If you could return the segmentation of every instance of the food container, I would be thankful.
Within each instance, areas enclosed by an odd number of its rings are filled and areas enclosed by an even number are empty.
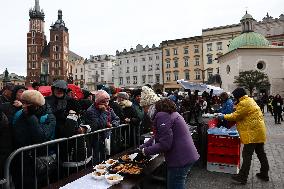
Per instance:
[[[108,166],[107,164],[99,164],[94,167],[94,169],[98,172],[102,172],[100,173],[105,172],[106,172],[106,170]]]
[[[127,176],[131,175],[133,176],[142,174],[143,170],[142,166],[141,164],[133,163],[127,163],[123,162],[121,163],[117,163],[109,167],[108,168],[107,170],[109,173],[118,174],[118,173],[125,176],[127,175]]]
[[[109,159],[105,161],[105,163],[108,167],[118,162],[118,160],[110,159]]]
[[[107,174],[109,175],[105,175],[106,181],[110,184],[112,185],[117,184],[123,180],[123,176],[122,176],[118,174]]]
[[[92,172],[92,177],[97,180],[101,180],[101,179],[105,178],[105,176],[107,172],[103,172],[96,171]]]

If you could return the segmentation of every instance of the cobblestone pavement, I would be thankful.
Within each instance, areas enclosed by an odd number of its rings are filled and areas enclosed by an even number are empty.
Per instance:
[[[188,189],[213,189],[217,188],[222,189],[236,189],[240,188],[245,189],[284,189],[284,123],[275,125],[274,123],[274,119],[269,113],[265,113],[265,119],[267,130],[267,142],[265,148],[267,155],[270,167],[269,175],[271,180],[268,182],[264,182],[256,178],[255,174],[259,172],[260,164],[256,155],[254,153],[249,177],[247,185],[237,185],[232,182],[230,174],[218,173],[214,172],[210,172],[205,169],[201,169],[197,167],[194,167],[188,177],[187,186]]]

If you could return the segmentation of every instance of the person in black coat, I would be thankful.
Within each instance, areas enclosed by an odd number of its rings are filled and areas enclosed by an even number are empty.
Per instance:
[[[63,80],[58,80],[53,83],[53,84],[51,88],[52,90],[52,95],[47,97],[45,97],[46,102],[50,105],[52,109],[52,113],[55,115],[56,119],[56,127],[55,132],[56,138],[60,138],[64,136],[65,135],[61,132],[64,132],[64,128],[66,121],[66,119],[68,115],[70,110],[76,111],[76,115],[80,113],[80,108],[79,104],[76,100],[71,98],[67,96],[67,88],[68,90],[67,83]]]
[[[141,121],[139,118],[137,113],[135,109],[132,105],[133,104],[129,99],[129,97],[127,93],[125,92],[119,92],[117,96],[118,103],[122,109],[123,111],[124,116],[121,120],[122,123],[130,124],[130,141],[129,143],[130,147],[131,147],[136,144],[137,144],[138,131],[140,122]]]
[[[274,114],[275,124],[281,124],[281,117],[283,121],[283,119],[281,113],[282,115],[282,111],[283,101],[280,95],[278,93],[274,98],[272,102],[273,110]]]
[[[22,109],[16,112],[13,118],[12,124],[13,138],[13,144],[15,150],[22,147],[26,146],[45,142],[54,139],[54,131],[56,123],[55,117],[52,113],[51,109],[48,104],[47,105],[43,96],[39,91],[33,90],[26,90],[21,97],[22,105]],[[35,172],[34,173],[35,166],[34,161],[35,161],[33,152],[26,151],[23,155],[23,161],[24,167],[23,172],[24,174],[23,187],[31,189],[35,186],[34,180]],[[21,173],[17,170],[21,165],[21,160],[20,155],[17,155],[12,163],[12,175],[15,182],[15,188],[21,188]],[[46,155],[46,149],[37,149],[37,157],[41,156]]]

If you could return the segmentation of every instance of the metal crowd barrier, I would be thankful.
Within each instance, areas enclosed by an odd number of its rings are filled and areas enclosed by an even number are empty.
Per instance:
[[[56,155],[56,177],[54,173],[52,176],[55,181],[58,181],[63,178],[66,178],[66,167],[67,169],[67,178],[70,174],[70,168],[76,168],[72,170],[78,172],[80,168],[85,169],[90,166],[89,164],[95,165],[96,163],[106,159],[106,153],[102,158],[99,151],[99,154],[95,154],[96,149],[92,145],[95,141],[99,143],[100,136],[111,132],[110,138],[116,137],[118,132],[118,137],[124,140],[124,150],[128,149],[127,148],[127,142],[130,142],[131,136],[131,126],[127,124],[123,124],[116,127],[103,129],[89,133],[76,135],[68,138],[62,138],[50,141],[44,143],[27,146],[18,149],[11,153],[9,157],[7,158],[4,169],[4,179],[0,180],[0,188],[9,189],[13,187],[13,181],[16,181],[12,177],[11,165],[13,164],[16,157],[20,156],[20,163],[21,165],[17,171],[21,176],[20,182],[21,186],[21,189],[24,189],[24,170],[25,166],[29,167],[24,164],[24,158],[28,154],[32,154],[32,160],[34,164],[33,168],[34,174],[34,186],[30,186],[28,187],[38,189],[38,180],[39,180],[36,167],[37,163],[37,151],[44,150],[46,156],[50,155],[51,148]],[[85,144],[87,140],[91,141],[91,145],[87,148],[91,148],[91,154],[89,157],[86,151],[86,159],[82,161],[77,162],[78,140],[84,140]],[[76,158],[74,162],[70,162],[69,155],[70,143],[74,144],[75,139],[75,148]],[[50,180],[51,175],[49,173],[49,166],[47,163],[46,175],[46,179],[40,179],[45,181],[45,186],[49,186],[52,181],[54,180]],[[140,138],[140,132],[136,133],[136,129],[133,129],[133,136],[134,146],[140,143],[140,139],[137,143],[137,137]],[[61,150],[60,145],[65,144],[67,154],[61,154],[60,151]],[[67,155],[67,162],[60,162],[60,158]],[[140,131],[140,123],[137,130]],[[72,149],[74,150],[74,146]]]

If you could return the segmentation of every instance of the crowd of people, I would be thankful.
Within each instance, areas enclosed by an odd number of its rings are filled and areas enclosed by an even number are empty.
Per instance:
[[[246,94],[239,95],[233,93],[234,99],[224,92],[218,96],[211,91],[200,94],[196,91],[186,90],[182,93],[175,91],[171,93],[154,92],[150,86],[143,86],[142,89],[126,90],[119,92],[112,86],[103,86],[93,94],[87,90],[83,90],[84,98],[79,100],[75,99],[66,82],[62,80],[57,80],[51,85],[52,95],[45,97],[38,91],[39,84],[33,83],[33,90],[29,90],[24,86],[8,84],[2,89],[0,97],[0,178],[3,178],[3,167],[8,156],[15,150],[21,147],[49,141],[55,139],[91,132],[106,128],[116,127],[121,124],[130,124],[131,135],[126,147],[133,147],[140,139],[138,135],[153,131],[154,135],[152,139],[138,148],[139,153],[146,155],[161,153],[165,154],[168,170],[168,188],[183,188],[186,176],[194,162],[198,160],[199,156],[187,127],[187,123],[199,124],[201,114],[220,112],[220,125],[230,127],[230,120],[245,125],[238,114],[238,109],[234,110],[234,105],[238,104]],[[99,136],[97,140],[89,141],[89,144],[84,141],[81,145],[89,145],[93,148],[95,152],[103,156],[116,154],[122,151],[126,146],[121,146],[121,138],[113,137],[110,132]],[[260,143],[260,145],[247,145],[244,151],[243,158],[247,160],[241,170],[242,177],[235,177],[245,183],[248,172],[252,153],[254,149],[262,159],[262,171],[260,176],[267,179],[268,165],[264,151],[265,133],[259,141],[245,141],[244,144],[255,143]],[[259,108],[263,111],[266,104],[267,110],[275,117],[275,124],[281,124],[283,107],[283,101],[280,95],[268,96],[264,95],[256,100]],[[24,173],[26,186],[30,187],[33,181],[32,168],[27,168]],[[77,148],[82,151],[76,156],[76,160],[85,160],[87,152],[85,146]],[[15,186],[21,183],[19,173],[15,170],[14,175]],[[111,150],[107,153],[106,146],[106,139],[111,139]],[[264,128],[263,118],[257,124]],[[75,159],[71,153],[69,160]],[[247,102],[254,105],[250,98]],[[251,116],[260,116],[258,112]],[[61,161],[65,161],[65,157],[63,154]],[[240,133],[241,139],[245,134]],[[40,150],[37,155],[42,155]],[[51,148],[50,153],[54,153]],[[176,177],[177,173],[181,177]],[[18,166],[16,162],[14,166]]]

